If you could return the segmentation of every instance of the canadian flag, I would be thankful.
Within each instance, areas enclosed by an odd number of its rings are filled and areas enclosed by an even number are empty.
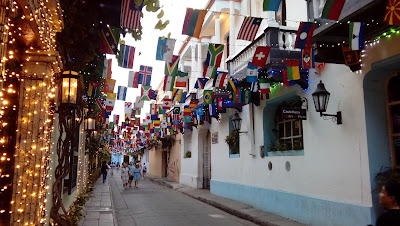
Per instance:
[[[257,47],[252,60],[251,65],[254,66],[264,67],[266,64],[269,54],[271,48],[267,46],[259,46]]]
[[[164,99],[163,101],[164,103],[162,108],[166,110],[169,110],[171,107],[172,103],[172,99],[168,98],[169,99]]]

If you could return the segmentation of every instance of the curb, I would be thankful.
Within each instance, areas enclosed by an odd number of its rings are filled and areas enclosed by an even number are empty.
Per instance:
[[[231,208],[219,203],[200,197],[195,196],[185,192],[178,189],[174,189],[175,190],[190,197],[198,200],[204,203],[208,204],[221,210],[228,213],[238,217],[252,222],[259,225],[266,226],[278,226],[278,225],[268,222],[259,219],[250,215],[237,210]],[[148,177],[146,178],[153,182],[169,188],[173,189],[173,186],[163,181],[157,180],[153,178]]]
[[[116,217],[116,213],[115,211],[113,198],[111,188],[111,184],[109,184],[109,188],[111,203],[112,214],[113,218],[114,226],[118,226],[118,222]]]

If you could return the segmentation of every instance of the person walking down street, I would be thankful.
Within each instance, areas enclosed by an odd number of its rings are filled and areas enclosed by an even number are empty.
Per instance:
[[[106,162],[107,161],[103,161],[101,169],[101,172],[103,176],[103,183],[105,183],[107,175],[107,171],[109,167]]]
[[[135,188],[138,188],[138,182],[141,176],[141,169],[138,167],[141,165],[137,164],[136,163],[136,168],[134,169],[134,173],[133,177],[134,175],[135,184]]]
[[[127,163],[124,162],[122,165],[121,172],[121,177],[123,185],[123,189],[126,189],[128,184],[129,174],[129,168],[127,167]]]
[[[129,166],[128,166],[130,174],[129,179],[129,187],[133,187],[131,185],[134,178],[133,174],[134,175],[135,166],[134,168],[133,162],[130,162]]]
[[[143,176],[143,180],[145,177],[146,172],[147,174],[147,168],[145,164],[143,164],[143,171],[142,169],[143,175],[142,173]]]
[[[110,167],[110,173],[112,177],[113,175],[113,173],[115,166],[114,162],[111,162]]]
[[[381,192],[379,194],[379,202],[384,208],[385,206],[385,212],[380,216],[379,217],[376,222],[376,226],[396,226],[400,225],[400,183],[393,182],[389,182],[382,186]]]

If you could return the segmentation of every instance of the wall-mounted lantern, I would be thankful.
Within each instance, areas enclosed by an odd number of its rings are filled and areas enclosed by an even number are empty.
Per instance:
[[[325,88],[325,87],[321,80],[320,82],[317,86],[317,88],[312,95],[316,111],[320,113],[320,116],[326,118],[326,116],[328,116],[332,117],[332,120],[337,122],[337,124],[342,124],[342,118],[341,111],[338,111],[336,115],[330,114],[325,114],[326,110],[328,105],[330,94]]]

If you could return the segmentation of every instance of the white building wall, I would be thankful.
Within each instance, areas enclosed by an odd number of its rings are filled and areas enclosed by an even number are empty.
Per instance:
[[[199,178],[199,165],[198,152],[199,154],[198,147],[198,130],[195,128],[193,128],[193,131],[186,130],[184,135],[182,137],[183,142],[181,142],[181,166],[180,183],[192,187],[197,188],[200,186],[199,181],[201,181]],[[191,152],[191,158],[185,158],[185,154],[189,149]]]

